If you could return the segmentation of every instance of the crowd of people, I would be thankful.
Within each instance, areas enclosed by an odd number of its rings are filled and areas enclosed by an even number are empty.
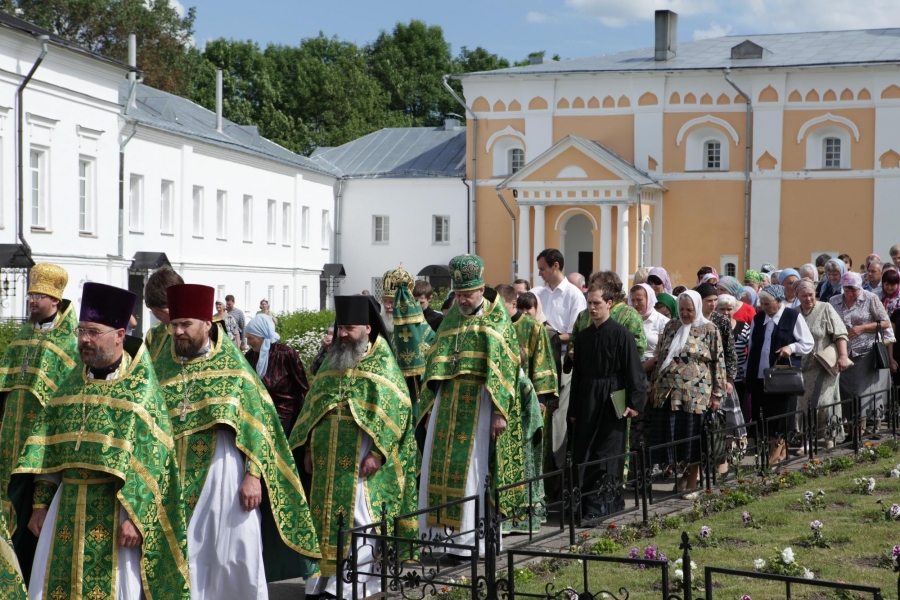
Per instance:
[[[564,256],[552,247],[536,255],[539,288],[522,279],[487,287],[482,258],[466,253],[449,261],[453,289],[439,311],[431,309],[435,291],[401,267],[385,272],[380,302],[368,294],[335,297],[335,318],[315,359],[305,367],[294,349],[278,341],[277,320],[265,300],[251,320],[235,307],[233,297],[214,303],[215,289],[186,282],[168,266],[154,271],[146,285],[144,302],[159,322],[141,339],[128,335],[137,296],[127,290],[91,282],[84,284],[79,313],[64,296],[69,275],[58,265],[38,264],[29,273],[29,319],[7,349],[0,371],[3,414],[0,439],[0,598],[267,598],[267,582],[305,577],[307,598],[336,598],[340,553],[364,565],[376,560],[370,544],[339,548],[338,528],[365,527],[387,517],[399,538],[453,537],[450,554],[467,555],[478,540],[476,517],[485,480],[497,489],[504,534],[537,532],[546,518],[544,498],[561,492],[537,479],[542,473],[576,463],[584,517],[597,519],[624,508],[625,455],[635,434],[648,438],[658,474],[679,476],[678,488],[688,493],[698,486],[702,431],[707,418],[726,431],[729,444],[747,446],[749,436],[765,430],[770,462],[802,451],[797,410],[816,407],[820,442],[833,446],[846,434],[841,401],[863,395],[862,431],[877,436],[892,373],[897,374],[895,329],[900,320],[900,244],[886,265],[873,253],[857,274],[848,255],[826,256],[798,268],[748,270],[741,281],[703,265],[690,289],[674,285],[663,267],[640,268],[627,287],[613,271],[565,275]],[[782,364],[802,373],[802,390],[777,388],[769,383],[772,369]],[[358,577],[366,595],[380,592],[380,578]]]

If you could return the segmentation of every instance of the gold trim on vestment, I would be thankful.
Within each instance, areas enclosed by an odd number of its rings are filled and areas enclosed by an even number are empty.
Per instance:
[[[89,377],[90,368],[85,366],[82,372],[82,377],[85,384],[115,385],[120,384],[122,380],[126,379],[132,375],[134,370],[138,367],[142,354],[147,352],[144,344],[142,343],[133,357],[130,354],[123,351],[122,360],[130,360],[125,369],[121,372],[121,363],[117,371],[118,377],[111,379],[96,379]]]
[[[242,369],[227,369],[223,370],[206,370],[202,371],[204,377],[198,377],[198,379],[203,379],[217,377],[238,377],[246,380],[256,386],[256,381],[251,373]],[[178,376],[159,382],[160,387],[166,387],[175,384],[180,384],[184,382],[180,373]],[[193,359],[190,361],[185,361],[184,364],[186,366],[199,359]],[[181,364],[181,360],[177,359],[178,364]]]
[[[72,598],[81,598],[83,593],[84,550],[86,521],[86,507],[87,487],[78,485],[77,494],[75,523],[81,525],[74,528],[73,557],[71,582],[72,588],[71,587]]]
[[[55,393],[58,387],[44,372],[36,367],[28,367],[25,373],[34,373]],[[0,368],[0,373],[5,374],[13,374],[21,371],[21,366],[19,367],[12,367]],[[7,389],[9,390],[20,389],[28,391],[32,391],[34,389],[26,385],[18,384]],[[4,391],[1,388],[0,391]]]
[[[3,536],[0,536],[0,559],[4,560],[10,564],[19,574],[21,577],[21,568],[16,554],[12,547]]]
[[[10,342],[9,347],[28,346],[36,346],[44,348],[54,353],[63,361],[65,365],[71,369],[76,367],[77,363],[56,344],[45,339],[37,338],[33,338],[25,340],[18,340]],[[52,331],[53,328],[46,330],[34,330],[39,333]]]
[[[148,427],[153,433],[155,437],[161,441],[168,450],[174,449],[174,441],[171,436],[161,429],[155,419],[143,405],[123,399],[95,394],[83,394],[78,396],[65,396],[52,398],[48,401],[47,406],[54,405],[81,404],[84,400],[85,396],[99,399],[99,403],[92,406],[97,406],[104,405],[117,410],[123,410],[131,412],[139,417]]]
[[[24,445],[42,445],[46,446],[69,442],[76,442],[80,439],[83,442],[91,442],[98,443],[119,449],[131,453],[134,447],[133,443],[127,440],[123,440],[107,435],[97,433],[76,431],[48,436],[29,436],[26,440]]]
[[[238,407],[240,406],[240,400],[232,397],[211,397],[191,403],[187,410],[188,413],[197,411],[211,405],[232,405]],[[179,418],[183,409],[178,407],[168,410],[170,419]],[[178,438],[183,437],[184,433],[175,435]]]

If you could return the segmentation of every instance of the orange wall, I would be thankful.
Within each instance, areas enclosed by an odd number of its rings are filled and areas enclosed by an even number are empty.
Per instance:
[[[610,115],[608,116],[571,116],[567,117],[557,116],[553,118],[553,134],[552,143],[556,144],[568,135],[574,135],[602,143],[630,162],[634,163],[634,115]]]
[[[587,180],[600,181],[620,180],[621,178],[597,163],[594,159],[589,157],[580,150],[573,147],[565,150],[559,155],[550,160],[534,172],[525,178],[526,181],[576,181],[580,179],[562,178],[557,179],[557,174],[567,166],[572,165],[582,168],[587,174]]]
[[[828,180],[784,181],[782,185],[780,222],[781,228],[778,266],[798,266],[810,261],[810,252],[817,250],[838,249],[853,256],[855,268],[873,250],[873,217],[874,179],[841,179]]]
[[[741,151],[743,147],[743,139],[746,129],[746,116],[745,112],[729,113],[701,112],[703,113],[665,113],[663,117],[663,134],[664,156],[663,172],[676,172],[685,171],[687,136],[690,130],[684,136],[680,145],[676,145],[678,133],[685,123],[700,116],[711,115],[726,121],[735,129],[739,137],[739,145],[735,145],[730,134],[726,133],[726,137],[729,141],[729,171],[742,171],[744,167],[745,153]],[[713,123],[706,122],[691,128],[709,127],[718,129],[724,132],[723,128]]]
[[[851,133],[851,168],[858,170],[874,168],[875,110],[870,108],[860,109],[808,110],[784,111],[783,140],[783,161],[782,170],[787,171],[798,171],[806,168],[806,146],[805,139],[798,145],[797,137],[801,127],[811,119],[829,113],[846,118],[854,122],[860,132],[860,140],[857,142]],[[807,136],[817,127],[829,126],[846,127],[835,122],[825,122],[812,127],[807,132]]]
[[[491,154],[485,151],[487,142],[491,135],[509,126],[525,135],[525,119],[478,119],[478,152],[477,157],[479,179],[489,179],[493,177],[493,163]],[[467,178],[472,179],[471,167],[472,147],[472,125],[474,121],[470,119],[467,123],[467,146],[466,150],[467,162]],[[526,146],[526,156],[529,156],[528,151]]]
[[[496,190],[492,187],[478,187],[476,194],[476,253],[485,261],[485,281],[489,286],[509,281],[511,275],[512,245],[512,232],[511,219],[497,195]],[[512,210],[516,213],[516,204],[511,192],[505,190],[504,197]]]

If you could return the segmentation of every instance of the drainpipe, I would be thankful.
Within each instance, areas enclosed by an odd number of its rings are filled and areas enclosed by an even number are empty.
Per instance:
[[[135,121],[131,134],[119,145],[119,192],[118,215],[118,243],[117,248],[118,252],[117,257],[122,259],[124,255],[124,200],[125,188],[124,184],[125,162],[125,147],[135,135],[137,131],[137,124]]]
[[[746,122],[745,143],[746,147],[745,168],[745,190],[744,223],[744,270],[749,269],[750,251],[749,231],[751,198],[751,181],[750,177],[751,173],[752,157],[751,151],[752,113],[752,105],[751,98],[732,81],[729,77],[730,69],[727,68],[723,70],[724,79],[745,99],[746,105]]]
[[[473,184],[469,191],[469,253],[477,254],[476,205],[477,169],[478,135],[478,119],[474,112],[456,92],[449,84],[450,75],[443,75],[443,85],[460,105],[464,108],[466,113],[473,119],[473,151],[472,156]]]
[[[517,232],[516,219],[515,215],[508,205],[501,192],[501,183],[495,188],[499,198],[509,214],[511,218],[512,228],[512,258],[511,265],[512,271],[510,281],[514,281],[516,279],[517,267]]]
[[[334,262],[339,264],[341,261],[341,244],[342,200],[342,196],[345,179],[342,176],[339,180],[339,184],[338,191],[335,197],[335,239]]]
[[[23,158],[24,152],[24,143],[23,128],[24,116],[23,95],[25,88],[28,84],[48,53],[50,36],[42,35],[36,39],[41,42],[41,51],[36,61],[29,72],[17,88],[17,100],[18,142],[17,146],[18,154],[18,207],[19,211],[18,226],[18,238],[30,257],[31,249],[24,236],[24,162]]]
[[[643,260],[643,251],[644,247],[643,228],[642,203],[642,186],[636,185],[637,206],[638,220],[638,260],[637,262],[638,268],[644,267]]]
[[[467,209],[467,252],[471,245],[471,216]],[[466,193],[467,203],[468,203],[470,197],[471,189],[469,185],[466,180],[464,175],[461,180],[463,184],[467,189]]]

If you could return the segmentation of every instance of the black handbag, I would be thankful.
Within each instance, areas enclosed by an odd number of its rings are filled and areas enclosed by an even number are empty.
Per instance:
[[[883,340],[883,330],[880,322],[877,322],[876,339],[873,343],[872,350],[874,353],[875,369],[890,369],[890,358],[885,344]]]
[[[776,364],[771,367],[764,369],[764,391],[766,394],[781,395],[803,395],[805,391],[804,386],[803,376],[800,368],[793,366],[790,362],[786,365],[779,365],[777,360]]]

